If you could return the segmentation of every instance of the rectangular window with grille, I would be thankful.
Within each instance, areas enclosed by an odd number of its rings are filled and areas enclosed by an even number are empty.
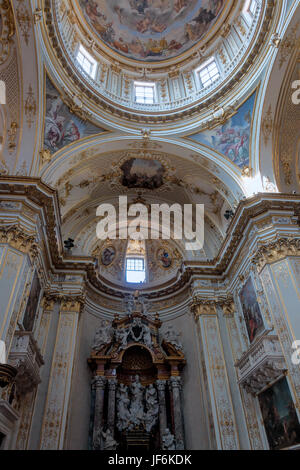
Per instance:
[[[197,71],[202,87],[204,88],[210,85],[220,77],[220,75],[217,64],[215,60],[216,59],[212,59],[208,62],[207,62],[200,67]]]
[[[127,258],[126,261],[126,281],[132,283],[137,283],[144,282],[146,277],[145,272],[145,263],[143,258]]]
[[[136,103],[147,104],[153,104],[154,102],[155,88],[155,84],[149,83],[135,82],[134,86],[135,88],[135,101]]]
[[[86,50],[81,44],[80,46],[77,53],[77,61],[81,67],[91,78],[95,78],[97,65],[96,61]]]

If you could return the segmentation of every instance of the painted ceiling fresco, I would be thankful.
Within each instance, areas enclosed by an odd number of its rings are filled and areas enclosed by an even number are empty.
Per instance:
[[[224,155],[240,168],[250,165],[250,146],[252,126],[252,121],[255,104],[256,93],[254,92],[238,110],[235,115],[230,118],[226,123],[209,130],[205,131],[189,136],[190,139],[205,145]]]
[[[85,137],[98,134],[104,132],[104,129],[99,128],[87,121],[83,120],[74,114],[70,112],[69,108],[63,103],[59,93],[53,85],[48,77],[46,79],[46,112],[45,119],[44,142],[44,148],[49,150],[52,154],[70,144]]]
[[[210,30],[226,4],[225,0],[87,0],[80,0],[80,4],[83,10],[85,18],[104,43],[113,49],[129,58],[141,61],[154,61],[172,58],[184,52],[193,46]]]

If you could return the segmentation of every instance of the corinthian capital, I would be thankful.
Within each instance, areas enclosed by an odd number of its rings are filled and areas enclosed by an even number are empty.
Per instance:
[[[273,241],[260,247],[252,259],[253,264],[255,265],[260,272],[266,264],[273,263],[282,259],[288,256],[300,256],[300,239],[294,238],[282,238],[278,240]]]
[[[181,377],[177,376],[171,376],[169,382],[170,384],[173,389],[176,388],[181,389],[182,385],[182,381]]]
[[[233,316],[236,310],[233,298],[232,296],[229,296],[224,299],[220,299],[219,301],[219,305],[222,309],[225,316]]]
[[[106,384],[106,378],[102,376],[94,376],[92,379],[92,387],[95,389],[104,389]]]
[[[163,391],[164,393],[166,386],[166,380],[157,380],[156,383],[158,391]]]
[[[208,315],[217,315],[217,301],[215,300],[209,300],[198,297],[200,296],[196,296],[193,298],[193,302],[191,306],[191,310],[193,313],[196,321],[199,316]]]

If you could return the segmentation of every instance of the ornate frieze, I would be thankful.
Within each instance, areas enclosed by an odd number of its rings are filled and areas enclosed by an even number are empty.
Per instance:
[[[277,336],[268,334],[268,332],[257,339],[236,363],[236,366],[238,370],[239,383],[245,388],[247,392],[256,395],[259,393],[272,382],[279,378],[287,369],[287,365]]]
[[[260,247],[255,255],[252,259],[252,262],[256,265],[258,270],[261,271],[266,264],[271,264],[278,261],[283,259],[289,256],[300,256],[300,238],[283,238],[278,240],[267,243]]]
[[[13,248],[23,253],[29,254],[33,257],[36,257],[38,253],[38,245],[35,236],[26,234],[21,228],[15,225],[16,226],[4,226],[0,227],[0,244],[7,244]]]

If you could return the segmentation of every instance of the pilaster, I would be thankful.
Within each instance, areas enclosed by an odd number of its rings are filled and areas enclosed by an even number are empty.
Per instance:
[[[199,325],[200,329],[201,340],[203,347],[204,357],[208,381],[208,385],[213,416],[216,439],[218,449],[231,450],[240,448],[236,423],[228,377],[221,337],[219,322],[217,314],[217,306],[216,301],[205,300],[195,297],[193,300],[192,310],[194,314],[195,320]]]

